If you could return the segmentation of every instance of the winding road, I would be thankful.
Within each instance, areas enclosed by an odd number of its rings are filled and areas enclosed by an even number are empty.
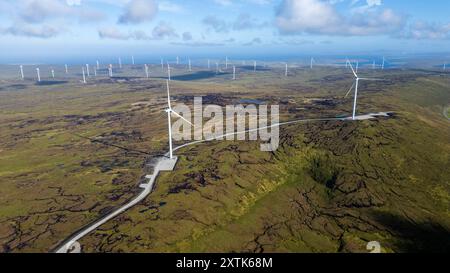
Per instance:
[[[91,223],[81,229],[62,242],[54,251],[56,253],[76,253],[81,251],[78,241],[102,225],[136,205],[142,201],[151,194],[160,171],[170,170],[172,162],[168,157],[168,152],[164,158],[160,158],[155,162],[154,173],[145,177],[150,181],[146,184],[141,184],[140,187],[144,189],[141,193],[126,204],[118,208],[110,213]],[[351,118],[321,118],[317,119],[303,119],[279,123],[264,127],[226,134],[203,140],[190,142],[177,147],[173,149],[174,152],[183,148],[202,143],[212,141],[232,135],[237,135],[255,131],[299,123],[329,121],[351,121]],[[378,113],[374,113],[366,115],[357,116],[357,120],[362,120],[373,119],[381,116],[388,117],[390,113],[382,112]]]

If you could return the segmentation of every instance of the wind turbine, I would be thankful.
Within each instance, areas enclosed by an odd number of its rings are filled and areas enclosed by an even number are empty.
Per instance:
[[[189,121],[176,112],[172,109],[171,104],[170,93],[169,80],[166,81],[167,88],[167,92],[168,108],[164,111],[166,111],[168,115],[168,119],[169,139],[169,149],[170,159],[174,159],[173,154],[172,134],[172,130],[171,115],[173,114],[177,116],[192,126],[194,125]]]
[[[55,73],[54,69],[51,69],[52,78],[54,79],[55,77]]]
[[[189,59],[189,63],[188,67],[190,72],[192,71],[191,60],[192,59]]]
[[[315,63],[315,59],[312,57],[311,56],[310,65],[310,69],[313,69],[313,63]]]
[[[216,74],[219,74],[219,65],[217,61],[216,64]]]
[[[111,77],[112,79],[113,75],[112,64],[109,64],[109,69],[108,67],[109,73],[109,77]]]
[[[100,65],[98,59],[96,62],[96,67],[98,71],[100,69]]]
[[[149,72],[148,65],[146,64],[144,65],[145,69],[146,77],[149,78]]]
[[[131,56],[132,60],[132,65],[135,65],[135,61],[134,56]]]
[[[286,62],[285,67],[285,77],[288,77],[288,65]]]
[[[237,67],[233,66],[233,80],[236,80],[236,68]]]
[[[97,77],[97,69],[95,66],[94,71],[94,77]]]
[[[385,58],[383,55],[382,66],[382,70],[384,70],[385,66]]]
[[[86,68],[82,67],[82,73],[83,79],[83,83],[86,84],[86,82],[85,69]]]
[[[69,65],[65,64],[65,73],[68,74],[68,66]]]
[[[23,65],[20,65],[20,67],[21,79],[24,80],[24,76]]]
[[[443,68],[444,72],[446,69],[446,63],[444,63]]]
[[[376,63],[374,59],[372,66],[373,69],[377,68],[376,67]]]
[[[254,61],[254,72],[256,72],[257,68],[257,63],[258,62]]]
[[[90,77],[90,73],[89,64],[86,64],[86,66],[87,76]]]
[[[357,73],[353,68],[352,64],[350,62],[350,67],[355,77],[355,82],[350,89],[346,96],[350,93],[353,87],[354,84],[355,88],[354,103],[353,109],[352,120],[355,120],[356,118],[357,99],[358,93],[359,82],[360,80],[373,81],[381,81],[381,79],[369,78],[360,78]]]
[[[119,68],[122,69],[122,61],[120,56],[118,59],[119,64]]]
[[[168,77],[168,81],[171,81],[171,70],[170,65],[171,64],[167,63],[167,67]]]
[[[209,71],[210,69],[210,60],[208,58],[208,65],[207,66]]]
[[[36,68],[37,75],[38,81],[39,83],[41,80],[40,73],[40,69],[38,68]]]
[[[177,56],[176,59],[176,64],[179,65],[179,56]]]

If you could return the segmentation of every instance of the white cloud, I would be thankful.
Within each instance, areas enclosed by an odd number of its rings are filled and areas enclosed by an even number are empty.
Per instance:
[[[158,6],[154,0],[131,0],[125,7],[124,13],[119,17],[119,23],[126,24],[130,23],[135,24],[141,23],[146,21],[150,21],[154,19],[158,11]]]
[[[347,15],[340,14],[334,6],[333,2],[317,0],[283,0],[277,11],[276,20],[276,25],[282,34],[299,34],[303,33],[329,35],[344,35],[355,36],[392,34],[394,32],[398,31],[404,27],[405,18],[388,9],[381,10],[373,7],[381,5],[381,1],[373,0],[368,2],[364,9]]]

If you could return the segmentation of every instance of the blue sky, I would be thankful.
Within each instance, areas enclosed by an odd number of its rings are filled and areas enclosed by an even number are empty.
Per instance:
[[[88,59],[96,57],[128,56],[132,54],[138,56],[190,56],[194,57],[217,56],[251,57],[264,56],[295,56],[319,54],[381,54],[385,52],[415,53],[422,52],[446,52],[450,47],[450,1],[443,0],[227,0],[15,0],[1,0],[0,5],[0,62],[10,62],[30,60],[41,60],[45,58]]]

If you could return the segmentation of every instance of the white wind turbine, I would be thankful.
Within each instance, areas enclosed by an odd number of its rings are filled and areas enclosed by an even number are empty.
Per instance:
[[[286,62],[285,67],[285,77],[288,77],[288,65]]]
[[[207,67],[209,71],[210,69],[210,60],[208,58]]]
[[[385,66],[385,58],[383,55],[382,66],[382,70],[384,70]]]
[[[24,80],[24,76],[23,65],[20,65],[20,67],[21,79]]]
[[[113,77],[113,73],[112,64],[109,64],[109,69],[108,67],[109,73],[109,77],[113,78],[111,77]]]
[[[55,73],[54,69],[51,69],[52,78],[54,79],[55,77]]]
[[[166,81],[167,88],[167,92],[168,108],[164,111],[166,111],[168,115],[168,119],[169,139],[169,149],[170,159],[174,159],[173,154],[172,134],[172,130],[171,115],[173,114],[177,116],[192,126],[194,125],[189,121],[176,112],[172,109],[171,104],[170,93],[169,80]]]
[[[69,65],[65,64],[65,74],[68,74],[68,66]]]
[[[167,63],[167,67],[168,77],[168,81],[171,81],[171,70],[170,65],[171,64]]]
[[[190,72],[192,71],[191,60],[190,58],[189,61],[188,67]]]
[[[236,80],[236,68],[237,67],[233,66],[233,80]]]
[[[310,69],[313,69],[313,64],[316,62],[314,58],[312,57],[311,56],[310,65]]]
[[[98,71],[100,68],[100,64],[98,60],[96,62],[96,67]]]
[[[357,101],[359,82],[360,80],[371,81],[382,81],[382,79],[370,78],[360,78],[357,74],[357,73],[353,68],[352,64],[350,62],[350,67],[355,77],[355,82],[350,89],[346,96],[346,98],[353,88],[354,85],[355,87],[354,104],[353,109],[352,120],[355,120],[356,118]]]
[[[122,62],[121,57],[118,58],[119,68],[122,69]]]
[[[257,68],[257,63],[258,62],[254,61],[254,72],[256,72]]]
[[[89,64],[86,64],[86,66],[87,76],[90,77],[90,73]]]
[[[83,79],[83,83],[86,84],[86,82],[85,69],[86,68],[82,67],[82,73]]]
[[[36,68],[38,82],[42,81],[41,80],[40,73],[40,69],[38,68]]]
[[[144,65],[145,69],[146,77],[149,78],[149,69],[147,64]]]
[[[135,65],[135,61],[134,56],[131,56],[132,60],[132,65]]]

